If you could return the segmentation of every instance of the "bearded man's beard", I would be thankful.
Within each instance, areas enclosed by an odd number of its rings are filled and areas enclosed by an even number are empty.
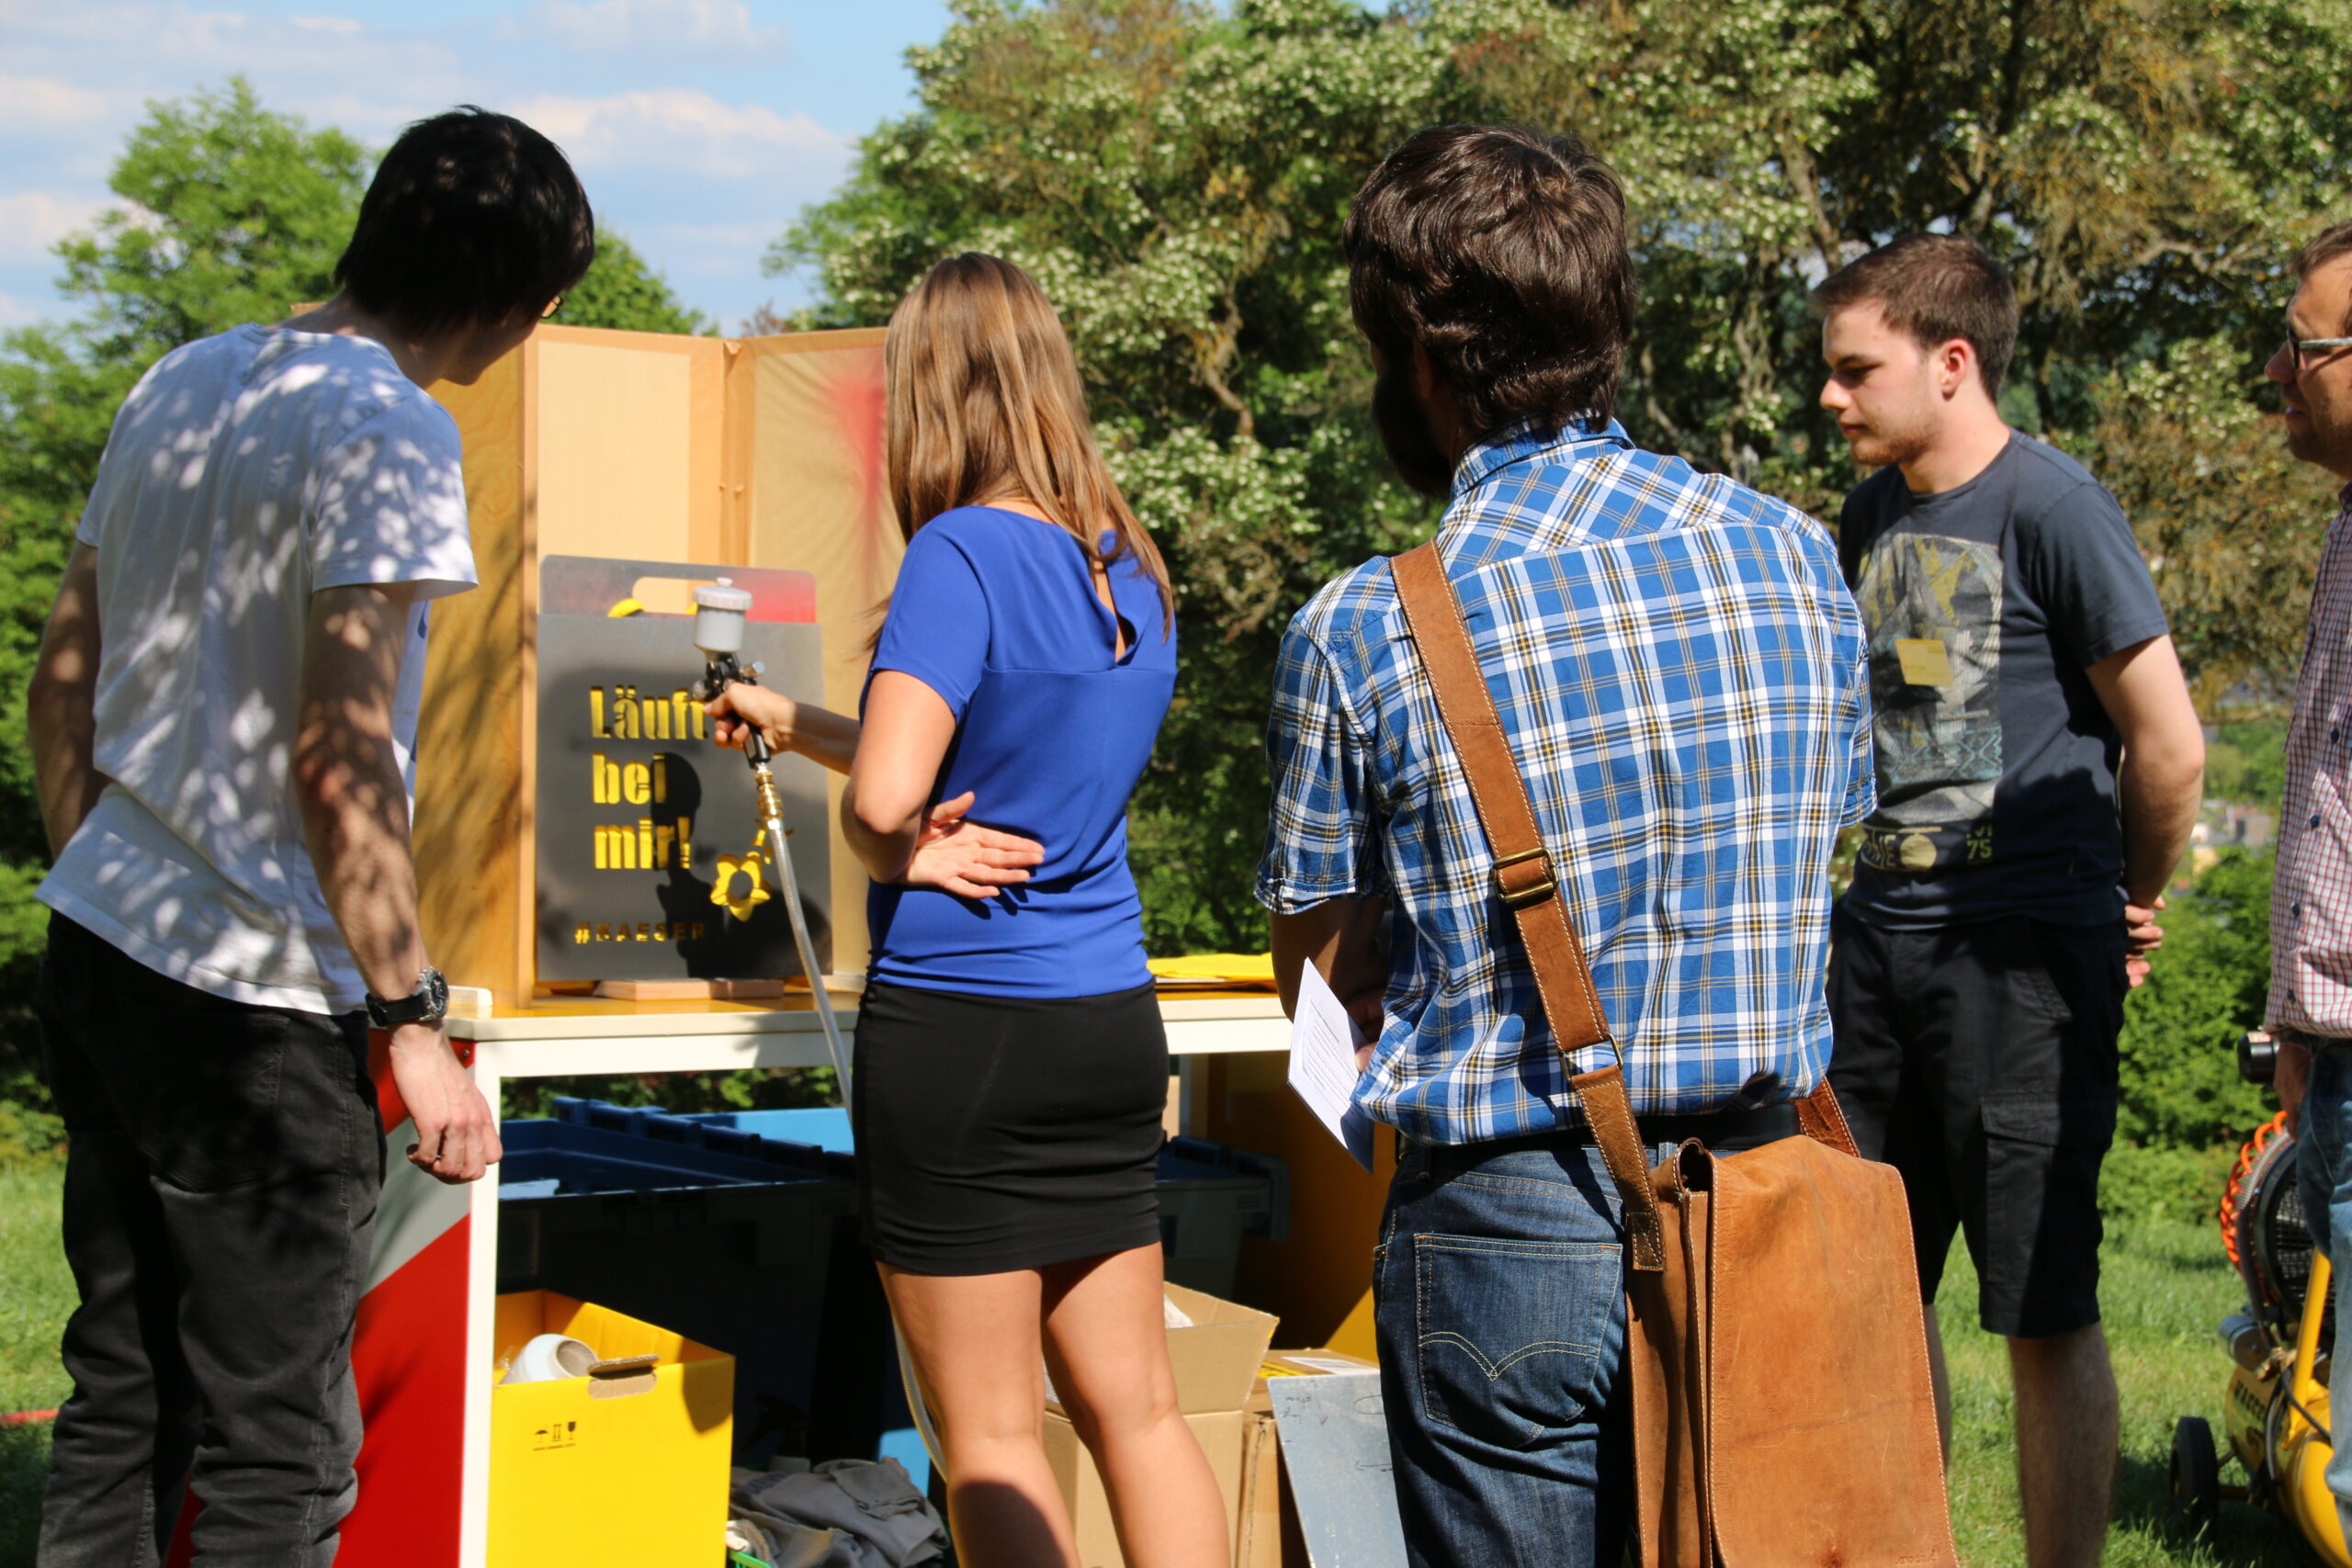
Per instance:
[[[1419,492],[1442,499],[1450,495],[1455,464],[1441,450],[1426,412],[1413,389],[1409,371],[1393,361],[1376,376],[1372,403],[1375,426],[1387,457],[1406,483]],[[1402,356],[1408,367],[1410,356]]]

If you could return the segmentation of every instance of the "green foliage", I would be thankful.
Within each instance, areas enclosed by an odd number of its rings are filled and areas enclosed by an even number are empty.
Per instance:
[[[2267,720],[2220,725],[2216,739],[2207,745],[2204,795],[2212,799],[2278,808],[2283,795],[2285,721]]]
[[[2118,1143],[2108,1155],[2100,1173],[2099,1201],[2102,1213],[2110,1219],[2155,1220],[2211,1224],[2224,1191],[2228,1175],[2240,1145],[2234,1143],[2196,1147]]]
[[[2131,996],[2119,1047],[2123,1096],[2118,1139],[2128,1144],[2201,1150],[2235,1145],[2272,1113],[2266,1091],[2239,1081],[2233,1047],[2239,1034],[2261,1024],[2269,969],[2270,857],[2226,850],[2189,890],[2170,895],[2163,946],[2154,953],[2147,983]]]
[[[1351,193],[1387,148],[1425,124],[1506,118],[1584,135],[1624,176],[1644,292],[1620,412],[1639,440],[1746,479],[1828,516],[1853,478],[1840,438],[1816,408],[1819,344],[1804,291],[1824,270],[1902,232],[1937,226],[1977,234],[2017,271],[2025,317],[2009,407],[2029,427],[2068,437],[2138,510],[2201,689],[2292,674],[2291,602],[2313,541],[2293,536],[2312,483],[2281,459],[2247,389],[2277,328],[2280,261],[2346,194],[2352,105],[2327,85],[2352,67],[2348,0],[2098,0],[2061,7],[1929,0],[1866,6],[1781,0],[1710,6],[1673,0],[1412,0],[1380,15],[1344,1],[965,0],[939,44],[912,51],[920,106],[874,130],[844,190],[805,213],[770,254],[773,266],[810,265],[822,295],[799,325],[878,325],[925,266],[959,248],[994,250],[1035,272],[1065,317],[1118,476],[1171,560],[1187,634],[1179,703],[1134,807],[1133,841],[1153,950],[1254,944],[1263,926],[1245,896],[1263,828],[1259,736],[1280,627],[1321,581],[1425,532],[1434,509],[1393,482],[1365,418],[1370,372],[1347,317],[1339,234]],[[2196,464],[2192,496],[2168,494],[2185,451]]]
[[[505,1083],[503,1113],[508,1117],[545,1117],[551,1114],[551,1101],[558,1097],[601,1100],[623,1106],[656,1105],[679,1114],[820,1107],[838,1104],[831,1066],[810,1068],[747,1069],[727,1072],[514,1079]]]
[[[565,325],[685,334],[702,333],[710,330],[708,319],[681,303],[662,276],[651,269],[623,236],[599,227],[595,259],[587,275],[565,297],[555,321]]]

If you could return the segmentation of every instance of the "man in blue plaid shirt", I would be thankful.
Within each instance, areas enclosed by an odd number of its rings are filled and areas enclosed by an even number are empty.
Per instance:
[[[1865,641],[1828,534],[1809,517],[1727,479],[1638,449],[1610,416],[1634,299],[1621,193],[1611,171],[1571,140],[1458,125],[1421,132],[1392,152],[1362,190],[1346,231],[1353,311],[1378,370],[1374,410],[1389,456],[1409,484],[1451,500],[1437,537],[1617,1039],[1645,1143],[1742,1148],[1797,1131],[1792,1104],[1823,1076],[1831,1038],[1823,985],[1834,839],[1875,802]],[[1408,1556],[1415,1564],[1617,1562],[1633,1489],[1623,1364],[1625,1286],[1616,1196],[1567,1085],[1511,915],[1491,889],[1492,857],[1384,561],[1375,559],[1328,584],[1295,619],[1283,643],[1270,736],[1274,808],[1259,883],[1287,1001],[1312,960],[1367,1031],[1358,1103],[1403,1136],[1374,1267],[1384,1390]]]

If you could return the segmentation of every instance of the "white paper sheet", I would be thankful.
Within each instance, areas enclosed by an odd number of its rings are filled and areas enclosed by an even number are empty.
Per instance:
[[[1372,1121],[1353,1103],[1352,1093],[1359,1076],[1354,1053],[1364,1043],[1336,995],[1310,961],[1304,964],[1293,1027],[1288,1074],[1288,1084],[1315,1115],[1368,1173],[1372,1168]]]

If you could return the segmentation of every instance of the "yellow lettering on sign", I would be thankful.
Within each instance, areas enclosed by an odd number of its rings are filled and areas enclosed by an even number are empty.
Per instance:
[[[591,724],[591,735],[594,738],[609,738],[605,716],[605,692],[602,686],[592,686],[589,695]]]
[[[638,835],[628,827],[620,825],[599,825],[594,828],[594,865],[599,870],[636,870],[639,864]]]
[[[642,732],[645,739],[671,739],[670,705],[658,698],[643,698],[639,703],[642,717]]]
[[[689,711],[691,704],[690,694],[684,687],[674,689],[670,699],[673,714],[673,734],[676,739],[684,739],[688,738],[692,722]]]
[[[692,834],[692,820],[690,817],[681,816],[676,819],[676,840],[678,847],[678,864],[681,869],[691,871],[693,867]]]
[[[576,926],[574,939],[576,944],[586,944],[593,940],[593,928],[588,922],[581,922]]]
[[[670,755],[666,753],[655,753],[651,762],[652,802],[658,805],[666,802],[666,765]]]
[[[649,818],[642,818],[639,819],[636,835],[639,851],[639,864],[643,869],[658,869],[653,855],[652,820]]]
[[[620,795],[628,804],[646,805],[651,796],[651,771],[644,762],[629,762],[620,770]]]
[[[613,729],[615,738],[634,739],[642,739],[639,705],[634,700],[635,688],[631,686],[616,686],[614,693],[614,717]]]
[[[606,759],[602,752],[592,753],[592,796],[594,803],[601,805],[615,804],[620,799],[621,783],[620,770],[617,764]]]

